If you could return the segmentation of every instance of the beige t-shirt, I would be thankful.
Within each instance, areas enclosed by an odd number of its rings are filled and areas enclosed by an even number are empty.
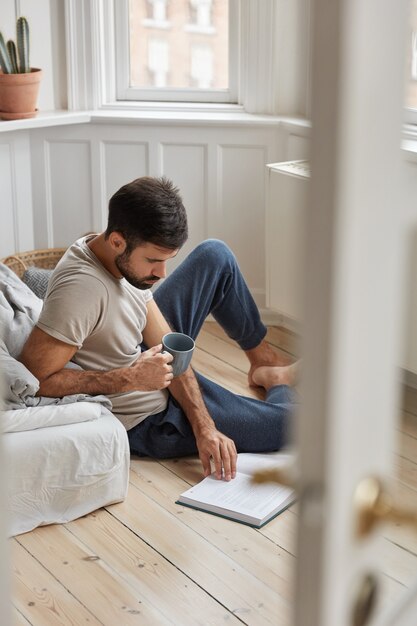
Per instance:
[[[123,278],[118,279],[111,275],[102,265],[85,242],[92,236],[81,238],[70,247],[56,267],[49,284],[44,304],[37,326],[49,335],[78,348],[73,358],[74,362],[86,370],[103,371],[123,367],[129,367],[141,356],[142,330],[146,323],[147,308],[146,303],[153,298],[151,290],[141,290],[134,287]],[[135,391],[108,395],[113,405],[113,411],[128,430],[150,415],[164,410],[167,404],[168,393],[166,389],[149,392]]]

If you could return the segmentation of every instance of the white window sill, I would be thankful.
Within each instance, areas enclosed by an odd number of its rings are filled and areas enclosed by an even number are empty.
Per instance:
[[[36,117],[28,119],[11,120],[11,121],[0,120],[0,132],[6,132],[10,131],[34,129],[51,126],[57,126],[74,124],[89,123],[91,119],[91,116],[89,112],[50,111],[48,112],[40,112]]]
[[[135,109],[128,107],[121,110],[119,105],[117,109],[110,105],[104,109],[99,110],[78,112],[62,111],[40,112],[37,117],[25,120],[0,121],[0,132],[35,129],[45,127],[87,123],[110,124],[146,124],[207,125],[254,126],[271,126],[286,125],[302,127],[308,129],[310,125],[309,121],[303,118],[252,114],[244,112],[242,107],[234,105],[206,105],[199,107],[195,104],[183,106],[183,103],[170,105],[165,104],[156,107],[147,103]]]
[[[163,106],[156,108],[148,105],[138,110],[125,110],[106,108],[99,111],[91,112],[91,121],[95,123],[138,124],[157,124],[196,125],[217,125],[221,126],[228,125],[276,126],[283,122],[309,127],[309,122],[301,118],[290,118],[279,116],[252,114],[244,112],[241,107],[225,106],[219,107],[215,105],[211,108],[206,105],[200,109],[194,105],[187,107],[180,105],[172,107]]]
[[[310,128],[310,123],[307,119],[299,117],[266,115],[247,113],[241,105],[221,103],[157,102],[117,101],[102,106],[99,110],[92,112],[92,121],[99,123],[149,123],[167,124],[171,123],[187,125],[199,124],[206,125],[251,125],[276,126],[283,123]]]

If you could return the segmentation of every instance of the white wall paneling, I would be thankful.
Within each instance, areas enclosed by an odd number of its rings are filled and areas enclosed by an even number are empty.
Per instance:
[[[47,176],[47,168],[46,155],[43,137],[44,137],[43,131],[37,132],[32,131],[31,136],[31,147],[32,181],[33,179],[32,188],[34,223],[34,247],[39,248],[54,247],[50,227],[48,233],[48,224],[47,201],[46,199],[47,189],[50,185]]]
[[[45,143],[46,151],[46,164],[48,173],[47,206],[49,230],[55,245],[62,246],[66,244],[69,239],[75,239],[93,228],[92,209],[92,194],[91,157],[89,141],[65,140],[61,141],[49,141]]]
[[[105,188],[104,192],[105,196],[106,204],[110,198],[121,186],[134,179],[149,174],[149,153],[148,144],[143,142],[111,141],[102,141],[101,144],[104,163],[103,181]]]
[[[33,190],[35,226],[34,230],[36,247],[49,247],[64,246],[84,233],[96,229],[92,198],[92,190],[93,178],[92,174],[91,141],[87,135],[66,129],[64,133],[56,129],[51,129],[49,133],[33,131],[31,144],[32,150]]]
[[[1,205],[1,218],[0,241],[0,256],[5,256],[11,252],[10,248],[16,247],[16,232],[15,223],[13,179],[12,174],[12,158],[10,154],[12,147],[9,143],[2,143],[0,146],[0,183]]]
[[[16,249],[21,250],[29,250],[33,248],[34,239],[33,234],[33,214],[32,191],[31,161],[30,154],[30,139],[28,133],[16,132],[13,136],[13,148],[12,152],[13,158],[12,162],[13,166],[12,172],[14,189],[16,240]]]
[[[265,176],[263,166],[267,153],[266,147],[261,145],[223,145],[219,146],[219,184],[220,208],[222,216],[222,224],[223,238],[230,246],[237,256],[241,268],[259,305],[263,307],[265,303],[265,247],[264,243],[265,221]]]
[[[19,250],[25,250],[33,248],[33,227],[32,204],[31,173],[29,138],[28,133],[10,133],[0,136],[0,195],[1,199],[0,208],[1,227],[0,232],[0,258]]]
[[[301,329],[303,305],[302,296],[305,238],[304,229],[308,192],[309,168],[305,161],[296,161],[291,163],[267,165],[267,201],[265,237],[266,243],[266,266],[267,270],[266,293],[267,307],[281,313],[283,325],[297,330]]]
[[[175,265],[200,242],[208,237],[209,231],[207,221],[208,200],[207,171],[207,145],[160,143],[160,170],[162,174],[174,181],[176,185],[180,190],[187,211],[189,226],[189,239],[177,257]]]

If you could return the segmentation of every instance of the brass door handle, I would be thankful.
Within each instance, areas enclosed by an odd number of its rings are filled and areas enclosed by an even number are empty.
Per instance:
[[[376,477],[369,477],[362,480],[357,487],[354,496],[354,505],[356,517],[356,533],[359,538],[363,538],[373,531],[376,525],[381,522],[401,522],[411,524],[417,529],[417,510],[411,510],[400,507],[395,504],[391,495],[380,479]]]
[[[360,482],[355,491],[354,498],[354,507],[356,518],[356,534],[360,539],[370,534],[379,522],[400,522],[410,524],[417,528],[417,510],[406,509],[396,505],[391,495],[380,479],[376,477],[368,477]],[[274,482],[294,488],[298,482],[295,465],[290,465],[283,467],[269,468],[255,472],[252,477],[252,481],[256,483]]]

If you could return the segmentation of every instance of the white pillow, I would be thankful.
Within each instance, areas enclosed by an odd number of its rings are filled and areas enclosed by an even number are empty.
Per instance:
[[[98,419],[101,414],[101,405],[96,402],[76,402],[74,403],[59,405],[51,405],[3,411],[0,412],[0,430],[6,433],[25,431],[88,421]]]

